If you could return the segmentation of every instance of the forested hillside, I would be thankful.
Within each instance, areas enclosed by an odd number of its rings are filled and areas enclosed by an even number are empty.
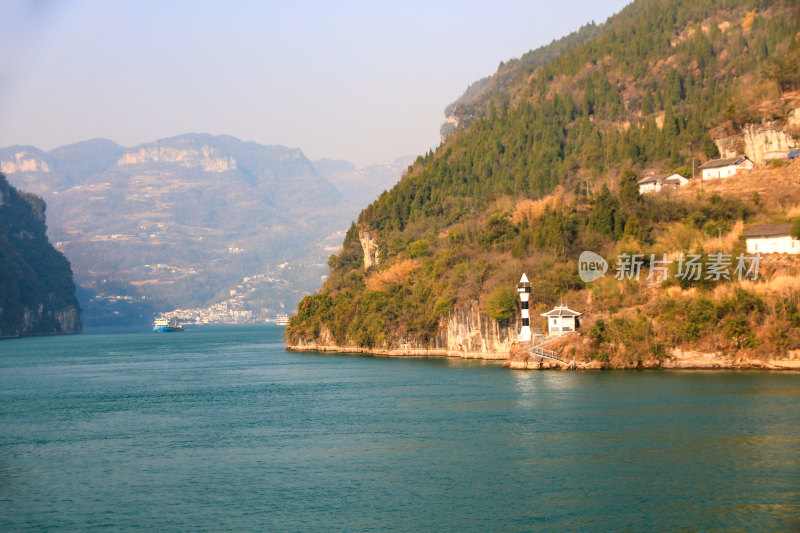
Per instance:
[[[699,164],[719,155],[717,139],[763,119],[785,124],[789,113],[799,106],[800,72],[800,44],[797,2],[752,0],[637,0],[597,29],[597,35],[528,70],[522,68],[506,88],[487,99],[480,118],[450,135],[437,150],[419,157],[401,182],[366,208],[346,236],[341,253],[330,258],[331,276],[321,291],[303,301],[286,334],[290,344],[328,336],[336,343],[370,347],[426,344],[439,333],[443,320],[460,306],[476,301],[491,319],[503,322],[518,314],[514,283],[525,270],[535,286],[531,301],[543,308],[567,300],[594,306],[595,315],[611,318],[627,307],[642,304],[623,296],[638,291],[623,284],[588,286],[577,277],[576,261],[582,250],[592,250],[611,258],[627,250],[675,252],[701,249],[712,238],[736,237],[743,223],[786,216],[788,197],[769,203],[756,195],[716,194],[673,195],[639,196],[637,179],[647,171],[692,174]],[[365,239],[377,248],[378,263],[365,270],[361,244]],[[659,336],[658,318],[624,317],[633,323]],[[595,334],[597,353],[607,349],[611,333]],[[674,345],[700,337],[678,336],[669,341]],[[740,241],[730,238],[729,251],[742,249]],[[747,323],[748,336],[759,324]],[[720,310],[721,321],[733,310]]]
[[[562,54],[573,49],[588,40],[596,36],[600,31],[600,27],[593,22],[568,35],[556,40],[547,45],[525,53],[518,59],[514,59],[501,63],[496,73],[471,84],[460,98],[445,108],[446,123],[441,127],[440,132],[443,139],[460,127],[466,127],[474,120],[481,117],[487,106],[495,96],[502,100],[507,89],[521,78],[527,76],[536,69],[548,63]]]

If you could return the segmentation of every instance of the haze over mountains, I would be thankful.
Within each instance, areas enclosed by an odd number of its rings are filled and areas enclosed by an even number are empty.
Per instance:
[[[108,323],[110,319],[150,321],[153,311],[205,306],[225,299],[244,278],[260,275],[261,284],[251,290],[241,304],[258,315],[273,314],[284,304],[291,309],[303,294],[316,289],[326,271],[326,257],[337,249],[345,230],[362,205],[398,180],[404,168],[402,161],[360,169],[344,161],[320,161],[320,171],[299,149],[245,142],[233,137],[189,134],[127,148],[105,139],[93,139],[45,152],[32,146],[16,146],[0,149],[0,166],[12,184],[47,200],[49,237],[71,262],[78,285],[82,285],[81,298],[87,325]]]
[[[396,184],[404,170],[414,161],[415,156],[408,155],[397,158],[390,162],[379,164],[374,164],[364,168],[359,168],[345,160],[324,159],[314,160],[313,164],[317,171],[334,184],[350,202],[362,208],[373,200],[382,192],[391,188]]]

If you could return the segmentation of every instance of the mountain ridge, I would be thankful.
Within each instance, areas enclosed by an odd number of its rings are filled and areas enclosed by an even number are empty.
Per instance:
[[[50,208],[50,235],[64,253],[72,259],[78,281],[92,293],[104,298],[129,297],[119,301],[138,303],[132,317],[147,323],[153,311],[207,304],[249,275],[272,270],[287,262],[301,264],[296,271],[281,270],[282,277],[291,276],[271,296],[254,303],[259,314],[264,308],[279,309],[282,302],[293,305],[305,291],[310,291],[322,275],[325,259],[317,244],[347,225],[357,212],[335,186],[319,174],[301,150],[282,146],[267,146],[229,136],[184,134],[126,148],[106,139],[95,139],[67,145],[45,152],[34,147],[14,146],[0,149],[0,164],[14,183],[47,198]],[[87,320],[91,326],[94,306],[88,306]]]

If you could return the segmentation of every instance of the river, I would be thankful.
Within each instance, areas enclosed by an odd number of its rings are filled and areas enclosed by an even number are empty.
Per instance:
[[[394,358],[285,352],[281,327],[230,327],[191,328],[183,333],[128,332],[5,340],[0,343],[0,531],[797,531],[800,527],[800,373],[697,371],[520,372],[507,370],[494,363],[441,358]]]

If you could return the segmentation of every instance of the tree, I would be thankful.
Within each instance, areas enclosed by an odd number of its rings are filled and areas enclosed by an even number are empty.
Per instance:
[[[654,110],[654,102],[653,98],[652,93],[648,91],[645,93],[642,104],[642,114],[647,115],[651,114]]]
[[[496,211],[489,216],[484,229],[481,233],[479,237],[480,242],[485,246],[490,247],[495,244],[511,239],[516,235],[517,229],[511,220],[510,213],[503,211]]]
[[[639,220],[636,216],[632,216],[626,222],[624,231],[623,238],[628,238],[633,239],[639,241],[642,239],[641,227]]]
[[[800,86],[800,69],[796,68],[800,60],[800,41],[795,40],[787,53],[773,58],[769,65],[765,67],[765,74],[776,81],[781,95],[786,91],[797,90]]]
[[[623,207],[624,208],[629,209],[638,204],[640,200],[639,187],[636,173],[630,169],[626,169],[621,175],[619,183],[620,185],[620,201]]]
[[[615,238],[621,237],[622,229],[619,219],[621,218],[618,201],[607,187],[604,184],[599,194],[594,198],[592,211],[590,213],[588,226],[599,233]]]
[[[800,219],[793,221],[793,223],[791,229],[791,234],[792,238],[796,239],[800,239]]]
[[[707,158],[711,159],[719,157],[720,154],[716,144],[714,142],[710,137],[706,135],[703,140],[703,151]]]
[[[485,309],[489,317],[495,320],[500,321],[507,320],[513,316],[516,311],[518,296],[513,287],[506,285],[502,285],[494,290],[486,297],[485,304]]]

